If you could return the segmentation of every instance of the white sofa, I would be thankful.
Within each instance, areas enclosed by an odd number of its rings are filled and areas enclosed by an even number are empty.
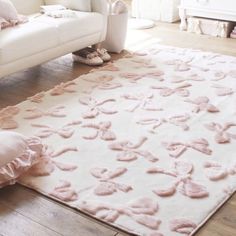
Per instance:
[[[106,35],[107,21],[107,0],[91,0],[92,8],[92,12],[82,12],[76,11],[77,17],[75,18],[54,18],[39,14],[40,5],[44,5],[44,0],[11,0],[19,13],[29,16],[29,22],[17,26],[12,28],[8,28],[0,31],[0,78],[27,68],[35,66],[47,61],[83,48],[87,46],[97,44],[104,41]]]

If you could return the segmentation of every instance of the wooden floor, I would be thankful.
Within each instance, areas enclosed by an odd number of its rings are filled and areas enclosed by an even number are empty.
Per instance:
[[[54,236],[60,235],[75,236],[122,236],[127,235],[114,228],[109,227],[74,210],[45,197],[33,191],[19,185],[14,185],[0,190],[0,235],[5,236],[45,236],[49,235]],[[92,68],[72,62],[70,54],[44,64],[4,78],[0,80],[0,108],[18,103],[35,94],[43,90],[47,90],[59,83],[71,80],[82,74],[86,73]],[[178,24],[170,24],[158,23],[154,29],[142,31],[130,31],[128,37],[127,48],[132,48],[142,44],[144,45],[155,38],[162,44],[183,47],[190,47],[232,55],[236,56],[236,40],[228,39],[221,39],[195,35],[178,31]],[[199,231],[195,236],[232,236],[236,235],[236,193]],[[119,55],[113,55],[114,60],[123,56],[126,52]]]

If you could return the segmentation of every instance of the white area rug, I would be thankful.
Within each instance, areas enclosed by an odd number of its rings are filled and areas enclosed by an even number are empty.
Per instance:
[[[85,75],[71,82],[56,86],[53,90],[41,93],[16,106],[5,109],[0,112],[0,128],[12,128],[26,135],[38,135],[48,147],[42,161],[20,180],[20,183],[87,213],[110,224],[139,235],[160,236],[192,235],[236,190],[236,73],[236,58],[196,50],[167,47],[152,44],[152,47]]]

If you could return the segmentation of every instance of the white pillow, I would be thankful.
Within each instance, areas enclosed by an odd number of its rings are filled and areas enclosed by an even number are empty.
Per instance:
[[[8,131],[0,131],[0,188],[6,185],[14,184],[19,177],[28,170],[35,164],[39,161],[42,154],[43,148],[40,138],[36,137],[27,138],[19,133]]]
[[[12,5],[11,1],[7,0],[0,0],[0,17],[6,20],[7,21],[11,22],[14,21],[18,21],[18,16],[17,11],[13,4]]]
[[[91,0],[45,0],[46,5],[53,5],[57,4],[62,5],[70,9],[74,10],[87,12],[91,12]]]

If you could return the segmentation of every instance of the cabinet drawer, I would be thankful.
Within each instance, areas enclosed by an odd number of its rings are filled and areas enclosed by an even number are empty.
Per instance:
[[[187,8],[197,8],[206,9],[217,10],[220,12],[224,11],[235,12],[236,14],[236,0],[182,0],[181,2],[181,6]]]

